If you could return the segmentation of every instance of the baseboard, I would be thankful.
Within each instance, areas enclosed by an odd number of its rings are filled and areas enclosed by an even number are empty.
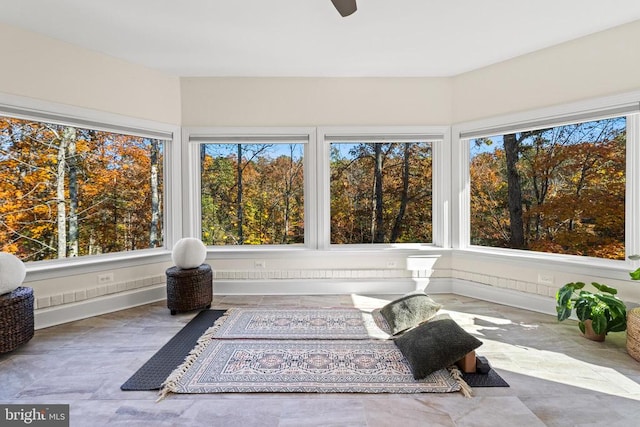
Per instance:
[[[134,290],[104,296],[73,303],[60,305],[36,310],[34,315],[35,325],[35,329],[40,329],[77,320],[83,319],[130,308],[166,299],[166,288],[165,284],[161,284]]]
[[[392,278],[387,279],[347,279],[343,280],[329,279],[274,280],[215,280],[213,286],[214,295],[321,295],[344,294],[402,294],[419,289],[424,289],[429,279]]]
[[[385,295],[400,295],[416,290],[424,290],[430,294],[439,294],[450,293],[556,316],[555,302],[552,298],[453,278],[410,279],[405,278],[375,280],[365,279],[337,280],[333,279],[275,280],[215,280],[213,287],[215,295],[329,295],[338,294]],[[35,310],[35,328],[39,329],[126,309],[166,299],[166,286],[164,283],[147,287],[85,300],[78,302]]]
[[[556,316],[555,299],[540,295],[523,292],[459,279],[451,278],[433,278],[426,289],[427,293],[435,294],[440,293],[450,293],[513,307],[541,313]]]

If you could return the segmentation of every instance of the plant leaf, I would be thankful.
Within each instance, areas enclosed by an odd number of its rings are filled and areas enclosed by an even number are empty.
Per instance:
[[[632,280],[640,280],[640,268],[638,268],[638,269],[634,271],[629,273]]]
[[[591,318],[591,314],[593,303],[586,299],[580,299],[576,301],[575,306],[576,315],[580,321],[583,321]]]
[[[580,321],[578,324],[578,326],[580,330],[583,334],[585,334],[585,330],[586,330],[584,322]]]
[[[592,326],[595,333],[600,335],[601,334],[605,334],[607,331],[607,322],[608,324],[606,317],[603,313],[596,313],[592,318]]]
[[[587,285],[583,282],[573,282],[568,284],[569,286],[570,284],[572,288],[576,290],[578,290],[583,288]]]
[[[572,311],[570,307],[564,306],[556,306],[558,322],[559,321],[561,321],[565,320],[570,317]]]
[[[600,284],[596,282],[592,282],[592,286],[593,286],[597,289],[602,292],[608,293],[614,295],[618,293],[617,289],[608,286],[604,284]]]
[[[607,305],[610,312],[611,317],[615,318],[620,317],[626,317],[626,307],[623,301],[614,296],[604,295],[596,295],[597,298],[602,302]]]
[[[608,323],[608,331],[613,332],[620,332],[626,330],[627,326],[626,322],[626,318],[620,317],[613,319],[609,322]]]
[[[558,290],[556,294],[556,299],[558,307],[559,306],[566,307],[570,309],[571,305],[570,301],[573,291],[573,289],[566,286],[564,286]]]

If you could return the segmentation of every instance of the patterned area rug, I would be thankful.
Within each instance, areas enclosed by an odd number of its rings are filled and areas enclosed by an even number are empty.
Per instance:
[[[377,327],[370,313],[363,312],[354,308],[304,309],[235,308],[228,311],[224,322],[214,334],[214,338],[221,339],[348,339],[354,340],[389,337]]]
[[[162,398],[169,393],[294,392],[335,393],[442,393],[459,391],[461,386],[448,370],[441,370],[420,381],[414,380],[406,361],[392,341],[369,340],[228,340],[205,339],[181,367],[168,378],[161,393]]]

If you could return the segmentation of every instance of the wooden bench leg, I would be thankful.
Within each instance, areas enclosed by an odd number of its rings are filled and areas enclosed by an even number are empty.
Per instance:
[[[455,363],[463,373],[476,373],[476,355],[475,351],[471,351],[461,359]]]

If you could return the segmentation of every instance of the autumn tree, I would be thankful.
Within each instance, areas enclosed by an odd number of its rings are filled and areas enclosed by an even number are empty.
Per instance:
[[[206,244],[250,244],[288,244],[304,242],[304,184],[302,148],[301,144],[203,144],[201,153],[202,238]]]
[[[429,143],[372,143],[350,144],[331,144],[331,243],[380,243],[425,242],[431,241],[431,149]]]
[[[150,247],[161,245],[161,198],[162,190],[161,149],[157,141],[155,157],[158,176],[156,184],[157,208],[155,217],[152,206],[151,160],[153,148],[149,141],[142,138],[54,124],[7,118],[1,118],[0,123],[0,196],[0,236],[3,242],[3,250],[14,253],[26,261],[60,258],[137,249],[149,246],[150,236],[155,226],[156,240]]]
[[[160,187],[159,183],[161,178],[159,161],[160,159],[158,141],[156,140],[149,141],[150,155],[150,186],[151,208],[151,215],[149,239],[149,243],[150,247],[156,247],[160,244],[159,237],[159,232],[161,215],[160,206]]]
[[[409,200],[410,170],[410,161],[411,155],[410,144],[404,144],[403,149],[402,178],[400,197],[400,205],[397,213],[395,219],[392,231],[391,230],[390,242],[395,243],[400,235],[403,222]]]
[[[471,215],[470,219],[471,225],[471,244],[475,244],[501,247],[510,240],[509,215],[507,200],[507,185],[501,173],[504,168],[505,156],[503,149],[496,149],[492,152],[483,152],[473,157],[471,161],[470,170],[471,185],[470,196]]]
[[[509,241],[510,247],[520,249],[525,247],[524,228],[522,214],[523,214],[522,193],[520,182],[520,175],[517,167],[520,151],[520,145],[522,141],[522,136],[518,137],[514,134],[508,134],[504,136],[504,146],[506,165],[507,183],[508,195],[507,199],[509,212],[509,226],[510,230],[509,237]]]
[[[64,132],[68,140],[66,158],[66,162],[68,166],[68,183],[69,205],[68,210],[69,214],[68,227],[68,246],[67,253],[68,257],[77,257],[79,254],[79,233],[78,210],[79,195],[78,170],[77,143],[77,136],[75,128],[67,127]]]
[[[471,237],[474,244],[619,259],[624,259],[624,219],[626,122],[623,117],[519,133],[481,140],[471,140],[473,156],[470,164],[471,184]]]

